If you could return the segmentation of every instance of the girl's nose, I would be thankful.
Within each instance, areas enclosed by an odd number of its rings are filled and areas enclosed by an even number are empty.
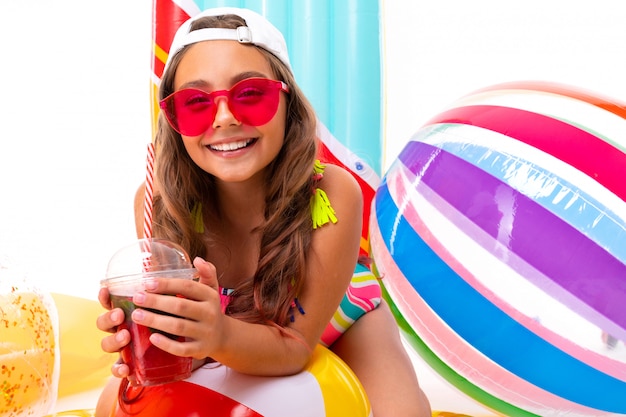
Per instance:
[[[215,118],[213,122],[213,128],[225,127],[234,125],[238,125],[241,123],[235,116],[228,105],[228,99],[225,97],[219,97],[215,99],[216,111]]]

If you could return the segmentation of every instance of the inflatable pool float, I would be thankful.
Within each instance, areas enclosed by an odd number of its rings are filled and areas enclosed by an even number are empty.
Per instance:
[[[293,376],[279,377],[260,377],[241,374],[219,364],[208,364],[195,371],[189,379],[172,383],[135,389],[126,394],[132,399],[126,404],[118,405],[111,415],[117,417],[144,416],[157,417],[179,416],[183,417],[236,416],[249,417],[265,416],[288,417],[296,415],[304,417],[333,416],[372,416],[369,404],[360,384],[354,375],[338,357],[320,345],[316,349],[309,365],[301,372]]]
[[[18,416],[23,410],[30,415],[41,415],[53,405],[58,390],[59,354],[57,320],[54,304],[49,295],[29,284],[23,275],[8,264],[6,260],[0,260],[0,416]]]

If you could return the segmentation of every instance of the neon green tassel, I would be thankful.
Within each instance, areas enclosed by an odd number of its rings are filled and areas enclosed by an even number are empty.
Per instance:
[[[204,233],[204,227],[202,211],[202,203],[196,202],[191,212],[191,216],[193,224],[194,230],[198,233]]]
[[[321,163],[319,159],[316,159],[314,165],[314,174],[323,174],[324,172],[325,165]]]
[[[311,209],[313,224],[313,228],[316,229],[326,224],[330,221],[333,223],[337,223],[337,218],[335,215],[335,211],[332,207],[326,194],[323,190],[316,188],[311,201]]]

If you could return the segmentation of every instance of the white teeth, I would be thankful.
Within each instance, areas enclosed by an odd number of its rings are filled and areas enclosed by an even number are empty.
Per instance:
[[[212,150],[221,151],[232,151],[246,147],[246,146],[253,140],[249,139],[248,140],[244,140],[235,142],[212,145],[208,145]]]

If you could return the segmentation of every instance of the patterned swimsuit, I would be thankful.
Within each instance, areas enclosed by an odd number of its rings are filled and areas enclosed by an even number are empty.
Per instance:
[[[320,343],[327,347],[332,345],[358,318],[377,307],[381,301],[381,289],[377,278],[366,266],[357,263],[349,286],[338,308],[321,336]],[[337,219],[323,190],[316,189],[311,204],[314,228],[320,227],[330,222],[336,223]],[[220,291],[222,311],[225,310],[230,301],[230,295],[233,290],[220,287]],[[315,175],[319,176],[323,174],[323,166],[318,162],[315,167]]]

